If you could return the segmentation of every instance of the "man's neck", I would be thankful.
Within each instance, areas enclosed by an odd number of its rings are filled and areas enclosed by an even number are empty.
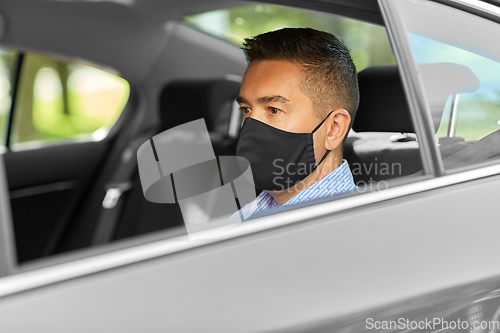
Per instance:
[[[287,189],[280,191],[267,191],[276,201],[278,205],[282,205],[298,194],[314,184],[315,183],[324,178],[343,163],[342,154],[337,153],[332,151],[325,159],[314,171],[301,181],[295,185]]]

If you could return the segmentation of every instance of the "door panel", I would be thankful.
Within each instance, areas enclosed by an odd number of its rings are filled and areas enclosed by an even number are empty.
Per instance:
[[[105,140],[98,142],[71,143],[44,147],[35,149],[5,153],[4,157],[11,200],[13,221],[16,238],[16,245],[19,263],[40,257],[50,252],[51,243],[61,225],[71,218],[76,208],[75,201],[84,200],[84,194],[99,172],[100,167],[113,140]]]
[[[0,127],[0,135],[4,135],[7,149],[4,157],[12,208],[12,212],[18,259],[21,263],[54,253],[58,242],[67,226],[67,222],[74,218],[77,211],[91,197],[90,190],[94,184],[106,156],[117,136],[118,128],[113,129],[111,136],[107,136],[124,109],[130,96],[130,85],[122,78],[92,66],[70,59],[0,48],[2,59],[16,56],[16,62],[3,60],[0,77],[10,92],[1,102],[9,107],[9,112],[3,112],[7,125],[4,133]],[[123,128],[123,120],[119,128]]]
[[[494,284],[476,283],[473,290],[482,292],[474,295],[470,289],[463,288],[467,293],[450,293],[460,299],[464,309],[498,286],[499,266],[495,265],[500,249],[498,240],[500,207],[496,203],[500,175],[435,189],[388,200],[306,222],[294,224],[197,248],[123,267],[109,270],[0,299],[0,328],[7,330],[33,331],[41,325],[54,332],[85,332],[110,328],[114,331],[137,332],[147,326],[149,332],[264,332],[295,327],[308,324],[318,325],[327,320],[339,331],[333,319],[371,309],[368,317],[365,312],[353,318],[349,323],[360,324],[351,331],[370,331],[364,321],[371,317],[377,320],[391,312],[395,317],[414,318],[417,313],[408,313],[408,308],[396,302],[409,299],[411,304],[436,310],[436,304],[441,304],[443,312],[457,311],[457,303],[447,296],[419,298],[427,302],[414,303],[414,297],[457,286],[480,281],[496,276]],[[52,270],[62,273],[79,265],[74,262]],[[495,302],[483,310],[486,319],[499,304]],[[172,245],[190,241],[179,238],[170,240]],[[376,311],[388,304],[393,304],[389,312]],[[269,215],[264,222],[272,222],[279,215]],[[474,209],[470,209],[471,198],[476,198]],[[96,257],[96,263],[102,264],[103,258]],[[298,214],[300,210],[281,214]],[[197,320],[185,320],[192,315]],[[386,190],[397,192],[397,188]]]

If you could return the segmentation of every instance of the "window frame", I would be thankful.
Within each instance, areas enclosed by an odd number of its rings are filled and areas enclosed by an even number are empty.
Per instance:
[[[415,74],[418,70],[405,34],[404,23],[392,5],[390,0],[378,0],[394,52],[400,71],[401,78],[406,95],[411,115],[419,142],[420,151],[424,174],[438,177],[445,174],[444,169],[439,150],[434,141],[434,126],[432,122],[431,112],[426,101],[426,95],[423,87]]]
[[[14,241],[14,236],[10,203],[10,199],[8,189],[4,163],[2,154],[0,154],[0,278],[14,274],[16,270],[16,253]]]
[[[393,4],[394,0],[378,0],[386,25],[389,36],[398,64],[401,64],[400,71],[401,77],[418,137],[425,140],[419,140],[421,156],[425,174],[440,177],[472,170],[479,170],[500,164],[498,161],[485,161],[449,170],[445,170],[442,157],[437,142],[432,117],[422,80],[418,76],[419,70],[406,34],[404,22]],[[428,1],[459,10],[465,13],[483,18],[497,24],[500,30],[500,8],[479,0],[473,3],[469,3],[465,0],[430,0]]]
[[[13,51],[16,53],[16,57],[13,74],[11,78],[11,103],[7,123],[7,127],[4,147],[8,150],[10,150],[10,146],[11,136],[13,126],[14,112],[16,103],[19,84],[24,56],[24,52]]]

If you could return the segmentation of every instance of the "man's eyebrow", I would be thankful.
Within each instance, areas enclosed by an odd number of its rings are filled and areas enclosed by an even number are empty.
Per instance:
[[[270,96],[258,97],[258,103],[264,103],[275,102],[286,103],[290,101],[286,98],[280,95],[274,95]],[[236,99],[236,102],[240,104],[244,103],[245,104],[249,104],[249,103],[244,97],[240,96],[239,95]]]
[[[286,98],[282,96],[278,95],[274,95],[272,96],[266,96],[258,98],[258,102],[260,103],[264,103],[275,102],[286,103],[290,101]]]
[[[236,99],[236,102],[239,104],[246,103],[244,104],[249,104],[247,100],[243,97],[242,96],[238,96]]]

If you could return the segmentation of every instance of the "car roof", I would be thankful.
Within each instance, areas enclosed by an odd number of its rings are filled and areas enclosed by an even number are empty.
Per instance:
[[[0,44],[17,49],[82,60],[119,74],[131,81],[140,81],[156,62],[176,26],[168,25],[169,21],[177,21],[184,16],[219,9],[241,6],[249,3],[244,1],[226,0],[205,1],[201,0],[148,1],[136,0],[113,0],[109,1],[81,0],[56,1],[51,0],[3,0],[0,22]],[[302,2],[279,0],[270,2],[277,4],[297,6],[324,11],[372,22],[382,24],[381,14],[376,1],[327,0],[320,2]]]

